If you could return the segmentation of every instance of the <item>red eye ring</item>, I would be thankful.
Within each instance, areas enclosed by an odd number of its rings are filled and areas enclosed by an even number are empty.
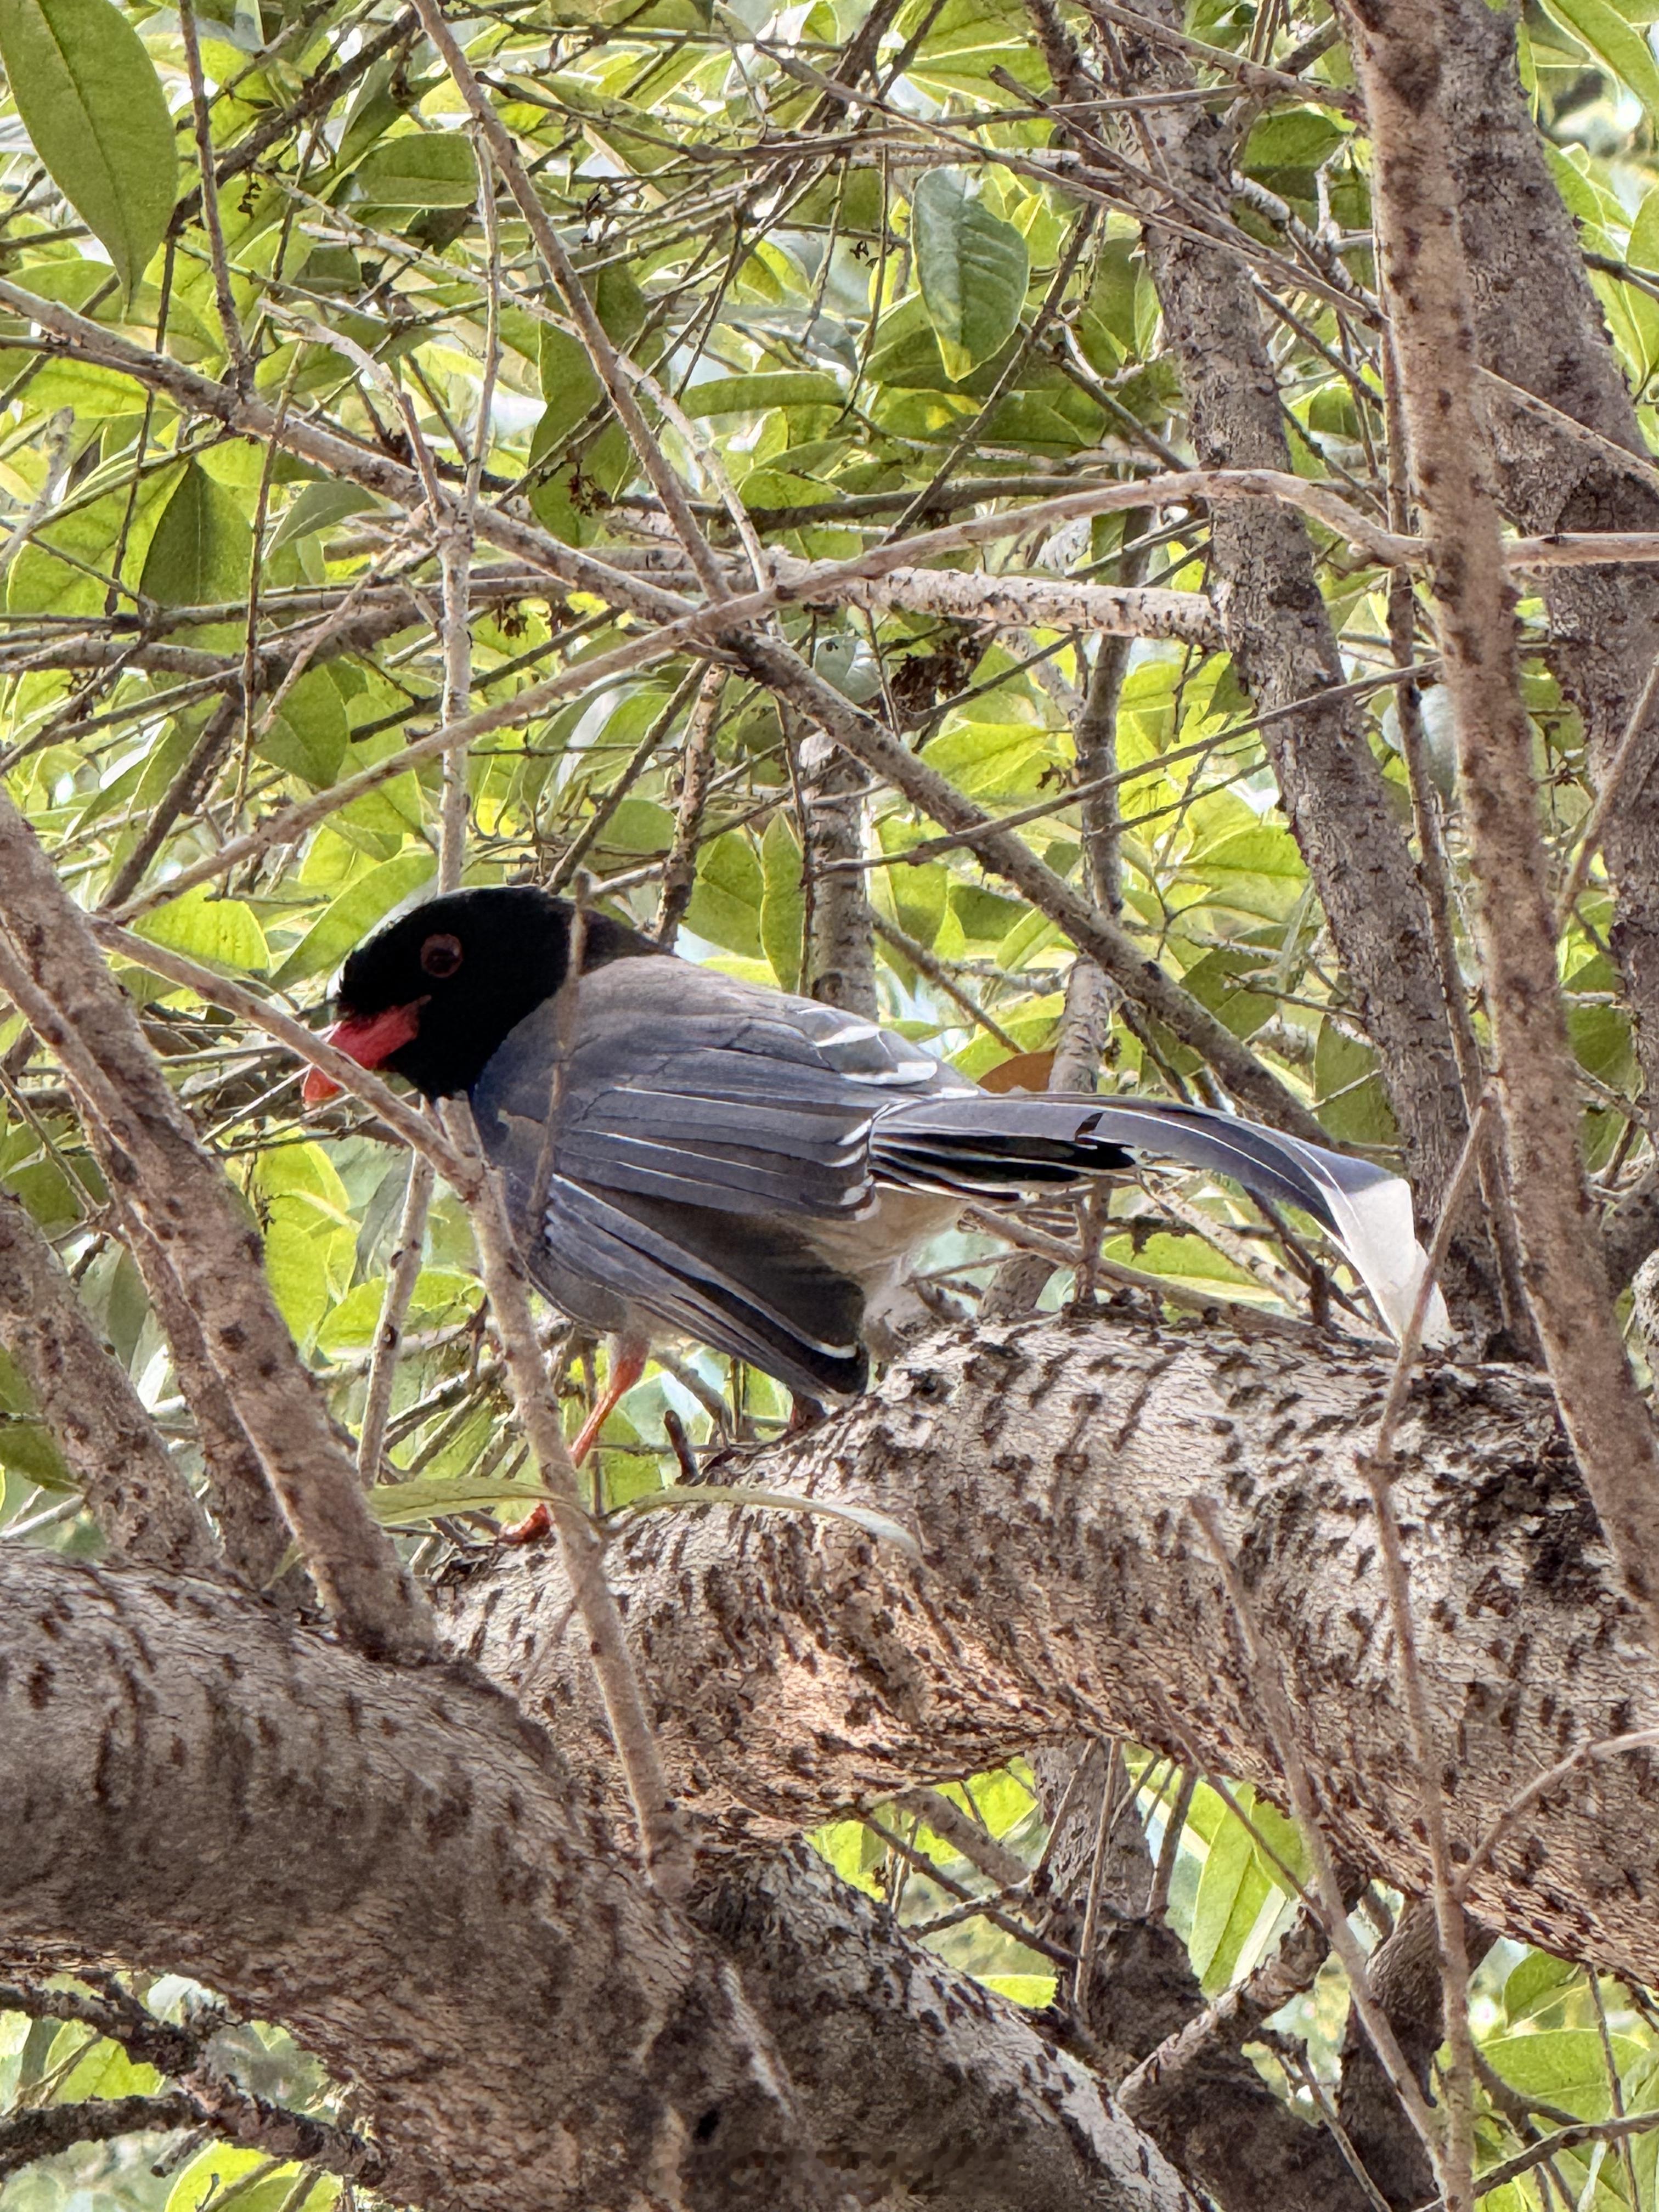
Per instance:
[[[464,962],[464,949],[459,940],[450,933],[435,933],[426,939],[420,951],[420,966],[426,975],[439,981],[454,975]]]

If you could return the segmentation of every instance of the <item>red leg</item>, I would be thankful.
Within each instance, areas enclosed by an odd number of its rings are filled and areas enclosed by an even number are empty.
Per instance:
[[[596,1407],[569,1448],[572,1464],[580,1467],[592,1447],[609,1417],[624,1395],[640,1381],[648,1358],[649,1344],[643,1340],[627,1338],[612,1340],[607,1386]],[[501,1531],[499,1540],[503,1544],[521,1545],[544,1538],[551,1526],[549,1508],[544,1503],[537,1504],[522,1521]]]

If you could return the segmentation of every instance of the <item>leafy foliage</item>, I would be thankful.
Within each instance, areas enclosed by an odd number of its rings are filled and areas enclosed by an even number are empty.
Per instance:
[[[713,698],[707,803],[687,811],[695,659],[583,677],[641,635],[620,594],[609,599],[490,542],[509,521],[635,578],[666,560],[661,513],[586,351],[545,278],[520,210],[414,21],[379,0],[228,0],[198,10],[215,179],[192,168],[192,94],[177,16],[111,0],[6,0],[0,773],[79,896],[138,910],[137,928],[307,1013],[345,951],[434,878],[443,772],[428,759],[353,796],[349,783],[440,720],[445,681],[431,514],[398,507],[372,465],[406,465],[474,501],[471,705],[503,711],[465,757],[468,881],[562,880],[574,859],[606,908],[647,927],[683,832],[696,854],[680,947],[787,990],[811,985],[810,851],[796,714],[734,669]],[[879,0],[771,14],[745,0],[519,0],[481,9],[459,27],[647,417],[721,553],[838,562],[943,520],[1156,468],[1190,442],[1178,381],[1127,197],[1080,196],[1058,156],[1052,88],[1018,0]],[[925,596],[790,607],[780,631],[847,696],[871,700],[932,769],[1018,832],[1052,870],[1086,884],[1085,831],[1116,835],[1124,922],[1193,994],[1317,1110],[1333,1140],[1389,1156],[1395,1133],[1376,1063],[1275,791],[1251,704],[1224,654],[1138,641],[1122,671],[1115,787],[1085,815],[1072,795],[1079,703],[1117,647],[1077,623],[983,625],[938,612]],[[264,1237],[266,1264],[290,1329],[347,1425],[359,1424],[407,1185],[406,1163],[340,1107],[315,1120],[282,1052],[133,964],[122,978]],[[1327,94],[1346,78],[1339,46],[1305,64],[1306,94],[1254,101],[1230,236],[1256,271],[1305,477],[1382,505],[1387,435],[1375,329],[1301,241],[1315,235],[1360,289],[1372,283],[1366,148]],[[1042,1079],[1073,952],[1050,921],[894,792],[868,797],[882,1009],[973,1075]],[[1654,444],[1659,368],[1659,78],[1642,9],[1579,0],[1528,12],[1525,54],[1564,191]],[[426,1224],[375,1505],[425,1568],[537,1493],[488,1353],[464,1210],[441,1194]],[[75,1268],[84,1301],[194,1476],[199,1470],[161,1333],[55,1071],[0,1012],[0,1174]],[[1490,2065],[1521,2096],[1599,2118],[1650,2107],[1659,2041],[1643,1993],[1610,1990],[1605,2044],[1584,1977],[1500,1945],[1476,1989],[1476,2026]],[[1170,1909],[1206,1991],[1261,1958],[1294,1909],[1300,1846],[1275,1810],[1202,1787],[1171,1840]],[[1195,1182],[1111,1196],[1103,1255],[1179,1288],[1282,1308],[1308,1273],[1310,1240],[1292,1244],[1233,1194]],[[594,1502],[608,1510],[660,1489],[671,1411],[706,1455],[724,1433],[770,1435],[787,1418],[782,1393],[712,1357],[665,1360],[604,1434]],[[7,2186],[21,2212],[92,2201],[192,2211],[333,2202],[332,2184],[204,2150],[158,2182],[128,2147],[91,2146]],[[1207,525],[1196,507],[1076,524],[941,557],[992,582],[1029,574],[1204,589]],[[1637,1169],[1630,1022],[1606,955],[1607,902],[1595,884],[1566,933],[1588,1154],[1609,1195]],[[820,1838],[846,1876],[917,1925],[992,1886],[916,1818]],[[1320,533],[1320,574],[1403,821],[1388,576]],[[19,1376],[0,1358],[0,1471],[8,1535],[90,1550],[97,1541]],[[36,2102],[127,2093],[116,2046],[59,2024],[0,2018],[0,2088]],[[1565,847],[1589,808],[1582,732],[1541,664],[1528,669],[1552,826]],[[1054,1964],[984,1917],[933,1937],[955,1963],[1033,2005],[1054,1994]],[[1109,1081],[1190,1091],[1195,1056],[1120,1002],[1105,1048]],[[990,1835],[1035,1865],[1044,1843],[1029,1776],[1000,1773],[955,1794]],[[1651,2201],[1654,2141],[1562,2155],[1580,2202]],[[1189,27],[1225,55],[1284,58],[1283,10],[1201,0]],[[1282,2022],[1329,2075],[1345,1999],[1331,1975]],[[235,386],[265,412],[260,435],[227,428],[171,369]],[[240,835],[291,801],[325,802],[298,834],[220,868]],[[941,1247],[938,1272],[971,1296],[1001,1248],[963,1234]],[[1155,1858],[1175,1778],[1127,1756]],[[604,1352],[563,1343],[573,1426],[604,1379]],[[1512,2113],[1483,2114],[1483,2155],[1513,2147]],[[550,672],[564,694],[514,718],[513,702]],[[327,2102],[290,2051],[282,2093]],[[1437,779],[1455,868],[1462,839],[1449,775]],[[66,343],[30,313],[87,319]]]

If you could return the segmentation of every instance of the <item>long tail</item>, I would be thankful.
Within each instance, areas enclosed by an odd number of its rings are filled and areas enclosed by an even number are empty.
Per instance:
[[[1026,1097],[980,1093],[927,1097],[893,1107],[878,1116],[872,1138],[872,1164],[884,1181],[975,1196],[1076,1182],[1091,1176],[1123,1171],[1143,1158],[1229,1176],[1255,1195],[1303,1208],[1337,1238],[1395,1335],[1404,1334],[1427,1263],[1415,1237],[1410,1189],[1404,1181],[1371,1164],[1219,1111],[1173,1102],[1055,1094]],[[1432,1292],[1423,1332],[1427,1341],[1445,1341],[1452,1332],[1438,1289]]]

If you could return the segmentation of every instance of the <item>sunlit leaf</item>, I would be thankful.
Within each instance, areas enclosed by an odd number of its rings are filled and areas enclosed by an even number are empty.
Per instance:
[[[990,210],[976,191],[972,178],[963,170],[940,168],[927,171],[912,196],[912,221],[918,280],[947,372],[958,378],[994,356],[1017,327],[1023,309],[1030,269],[1027,245],[1018,230]]]
[[[238,501],[196,464],[186,467],[155,529],[140,580],[143,594],[163,606],[191,606],[236,600],[246,595],[252,550],[252,531]]]
[[[242,902],[215,896],[210,887],[203,884],[137,921],[135,933],[155,943],[212,965],[240,969],[263,969],[269,965],[269,951],[262,928],[252,908]]]
[[[435,854],[425,850],[401,854],[376,866],[332,902],[278,968],[274,981],[282,988],[335,969],[362,938],[395,907],[429,881],[436,868]]]
[[[53,181],[108,252],[125,292],[131,294],[162,237],[175,200],[178,166],[173,124],[155,69],[129,21],[109,0],[0,0],[0,58],[25,129]]]

